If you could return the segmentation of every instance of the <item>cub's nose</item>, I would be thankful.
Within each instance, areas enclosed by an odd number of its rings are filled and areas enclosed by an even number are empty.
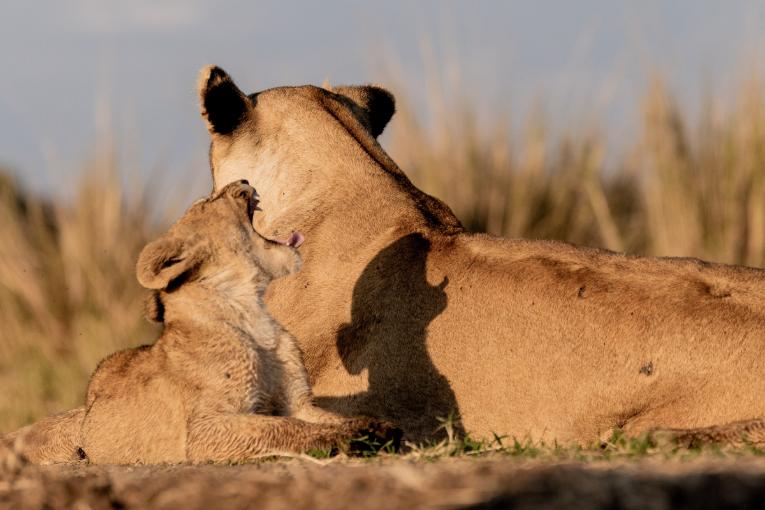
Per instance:
[[[238,181],[238,185],[247,186],[253,189],[251,191],[254,200],[259,200],[259,195],[255,189],[251,187],[248,180],[244,179],[242,179]]]

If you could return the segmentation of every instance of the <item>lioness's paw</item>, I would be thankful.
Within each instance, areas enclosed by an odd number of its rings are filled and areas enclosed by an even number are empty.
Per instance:
[[[391,423],[383,420],[362,417],[353,420],[353,428],[355,432],[350,442],[350,453],[366,455],[371,454],[375,454],[381,451],[390,452],[394,452],[400,449],[403,434],[402,430]]]

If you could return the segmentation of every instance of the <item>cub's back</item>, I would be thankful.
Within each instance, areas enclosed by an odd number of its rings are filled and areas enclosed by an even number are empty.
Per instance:
[[[178,388],[167,375],[167,364],[163,351],[149,346],[142,346],[137,348],[118,352],[106,358],[99,364],[90,381],[86,401],[87,409],[82,430],[82,446],[91,462],[124,464],[135,463],[178,462],[185,460],[186,414]]]
[[[145,364],[151,357],[152,345],[143,345],[138,347],[115,352],[100,361],[90,379],[86,393],[86,404],[89,408],[97,396],[113,396],[115,391],[124,391],[128,376],[132,383],[141,372],[148,374],[152,367],[148,367],[137,371],[138,365]]]

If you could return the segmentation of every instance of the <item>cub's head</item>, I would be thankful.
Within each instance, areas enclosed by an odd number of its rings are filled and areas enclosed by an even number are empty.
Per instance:
[[[187,211],[163,236],[147,245],[142,251],[138,260],[136,270],[139,283],[148,289],[172,292],[187,284],[195,283],[213,289],[242,292],[256,288],[262,290],[271,279],[286,275],[298,270],[300,265],[300,258],[296,248],[303,242],[302,234],[294,233],[285,241],[274,241],[261,236],[252,226],[253,215],[258,208],[258,194],[246,181],[240,180],[230,184],[209,198],[197,201]]]

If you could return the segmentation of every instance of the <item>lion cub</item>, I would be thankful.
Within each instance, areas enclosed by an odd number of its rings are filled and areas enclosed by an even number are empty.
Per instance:
[[[301,260],[295,248],[303,239],[298,233],[282,243],[266,239],[252,228],[252,216],[258,204],[256,191],[244,180],[227,185],[217,196],[196,202],[164,236],[144,247],[137,264],[137,278],[144,287],[155,290],[154,314],[161,314],[165,329],[156,343],[115,353],[100,362],[88,385],[85,407],[42,420],[27,433],[35,449],[26,455],[35,462],[67,460],[78,454],[94,463],[163,463],[189,461],[240,461],[268,454],[330,448],[366,432],[398,440],[399,434],[388,425],[365,418],[345,418],[315,407],[297,343],[266,311],[262,296],[270,280],[297,271]]]

